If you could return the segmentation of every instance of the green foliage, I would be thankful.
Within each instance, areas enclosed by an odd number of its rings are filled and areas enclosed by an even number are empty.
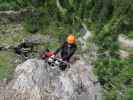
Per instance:
[[[44,23],[43,25],[44,21],[43,18],[44,20],[44,12],[40,11],[42,10],[36,10],[36,9],[29,15],[31,16],[26,16],[25,21],[26,22],[25,25],[26,30],[32,33],[34,33],[40,30],[44,29]]]
[[[95,42],[98,46],[99,48],[98,53],[99,55],[97,60],[96,63],[95,71],[98,76],[100,81],[104,88],[104,100],[129,100],[132,98],[132,94],[131,91],[133,90],[132,86],[133,80],[132,81],[133,74],[133,70],[132,72],[131,66],[133,66],[133,63],[129,62],[132,61],[128,59],[127,61],[121,60],[118,55],[119,50],[119,46],[117,40],[119,34],[124,33],[122,34],[126,34],[130,37],[132,37],[132,29],[133,22],[132,24],[133,14],[132,12],[133,6],[131,6],[133,2],[132,0],[114,0],[110,1],[104,0],[98,0],[100,1],[95,1],[93,8],[92,8],[90,13],[90,17],[95,24],[92,24],[96,34],[95,35]],[[128,94],[129,92],[129,96]]]
[[[45,0],[0,0],[0,10],[17,10],[27,7],[36,7],[43,6],[45,2]]]
[[[112,100],[113,98],[117,100],[129,100],[127,99],[123,99],[126,98],[131,98],[132,96],[130,93],[129,96],[126,97],[127,93],[128,92],[132,91],[133,87],[132,89],[133,79],[132,80],[133,75],[133,69],[132,71],[133,62],[129,62],[131,61],[130,59],[127,61],[116,58],[105,57],[101,59],[99,59],[97,60],[95,72],[96,72],[99,78],[99,80],[105,89],[105,94],[104,96],[105,100]],[[132,90],[127,90],[130,89]]]
[[[133,38],[133,31],[129,32],[128,31],[128,36],[129,38]]]
[[[6,2],[2,2],[1,4],[0,2],[0,10],[6,10],[15,8],[18,9],[18,8],[15,3],[16,2],[9,2],[11,3]]]
[[[0,0],[0,10],[17,10],[21,8],[22,7],[28,6],[27,5],[27,0]]]

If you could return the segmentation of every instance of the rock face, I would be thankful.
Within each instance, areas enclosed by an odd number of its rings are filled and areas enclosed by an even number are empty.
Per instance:
[[[118,40],[121,46],[121,47],[126,48],[133,48],[133,39],[129,39],[127,36],[123,35],[119,35]]]
[[[133,51],[132,53],[133,49],[133,39],[129,39],[127,36],[123,35],[119,35],[118,40],[120,48],[120,57],[123,58],[127,58],[133,55]]]
[[[10,22],[20,23],[22,20],[24,16],[29,15],[29,13],[32,12],[27,10],[27,9],[23,9],[19,11],[11,11],[13,10],[7,11],[0,11],[0,23],[12,23]]]
[[[78,40],[81,45],[82,45],[82,49],[84,50],[88,49],[87,42],[92,36],[92,33],[88,30],[86,25],[84,24],[82,24],[83,27],[80,31],[80,33],[83,35],[79,37]]]
[[[83,28],[80,30],[81,35],[78,39],[78,41],[81,47],[81,51],[79,51],[83,53],[81,53],[84,58],[87,62],[91,64],[92,63],[96,61],[97,57],[97,51],[98,49],[95,43],[93,41],[92,43],[93,34],[92,34],[90,30],[89,32],[89,30],[86,25],[87,24],[82,23]]]
[[[96,80],[91,71],[91,66],[86,64],[81,60],[78,61],[74,64],[70,68],[65,71],[62,71],[57,68],[59,67],[51,67],[48,65],[43,61],[41,60],[31,59],[29,60],[28,60],[22,64],[17,66],[15,73],[15,77],[13,81],[9,83],[8,90],[9,92],[9,89],[13,91],[14,91],[11,96],[10,98],[8,94],[8,97],[5,96],[3,100],[48,100],[101,100],[101,96],[100,92],[101,92],[99,85],[99,83],[95,83]]]
[[[41,43],[39,44],[44,43],[49,43],[47,42],[52,41],[52,36],[51,38],[49,34],[47,35],[37,34],[33,34],[35,35],[31,35],[25,38],[24,41],[29,42],[36,43],[34,44],[38,44]]]

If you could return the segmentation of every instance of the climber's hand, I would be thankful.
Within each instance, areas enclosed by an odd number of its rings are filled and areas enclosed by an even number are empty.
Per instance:
[[[48,57],[55,56],[55,52],[51,51],[50,50],[47,54]]]

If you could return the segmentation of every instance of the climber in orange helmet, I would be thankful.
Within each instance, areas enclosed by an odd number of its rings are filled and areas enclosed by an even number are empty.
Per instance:
[[[75,52],[77,48],[76,41],[76,36],[72,34],[68,35],[68,36],[66,40],[63,44],[64,45],[60,45],[62,46],[56,50],[55,53],[56,54],[60,52],[60,54],[62,58],[62,60],[69,62],[70,58],[72,57]]]

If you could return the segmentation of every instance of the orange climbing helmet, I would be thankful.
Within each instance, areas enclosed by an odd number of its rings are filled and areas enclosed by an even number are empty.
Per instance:
[[[69,35],[68,35],[67,39],[67,43],[71,44],[75,44],[76,42],[76,36],[72,34],[71,34]]]

